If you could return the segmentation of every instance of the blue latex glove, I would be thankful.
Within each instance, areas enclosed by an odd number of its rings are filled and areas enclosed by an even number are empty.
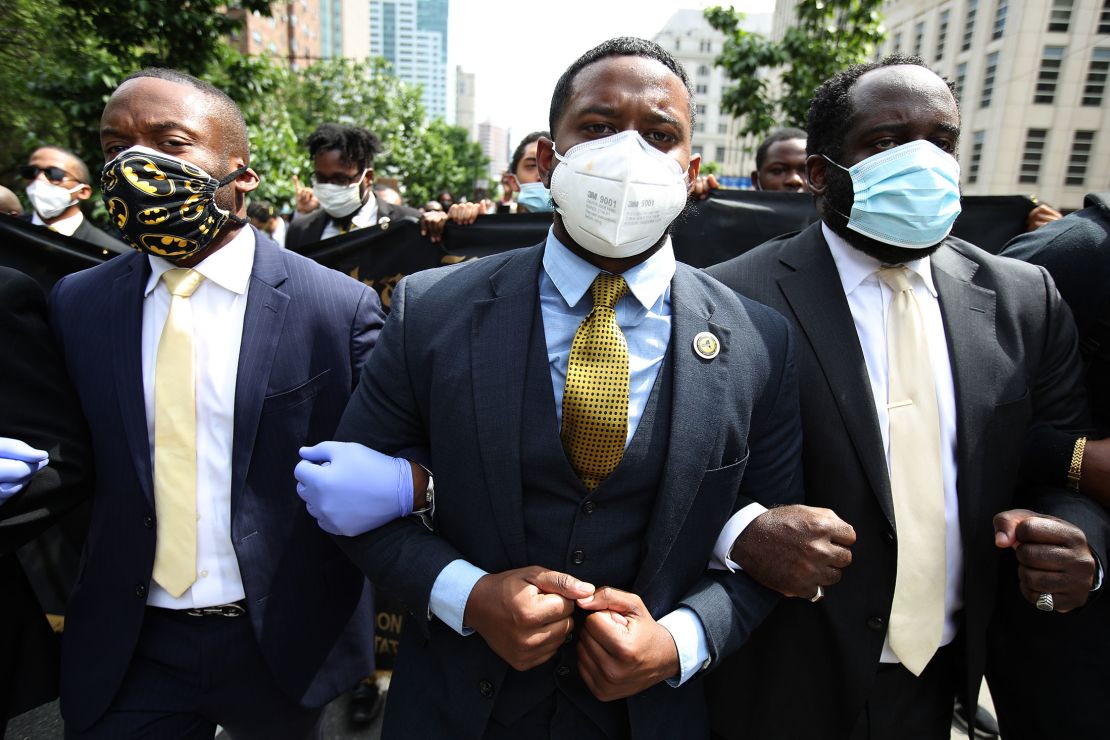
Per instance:
[[[318,520],[319,526],[328,533],[346,536],[357,536],[413,512],[413,490],[411,466],[407,460],[388,456],[356,443],[328,441],[299,450],[302,460],[295,468],[294,474],[298,482],[297,492],[307,505],[308,513]]]
[[[33,474],[49,463],[48,452],[33,448],[21,441],[13,438],[0,437],[0,505],[23,489]]]

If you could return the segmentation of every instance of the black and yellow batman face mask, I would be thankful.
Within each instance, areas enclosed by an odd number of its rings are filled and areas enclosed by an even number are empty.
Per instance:
[[[202,169],[183,160],[142,146],[134,146],[123,152],[105,165],[102,174],[102,195],[111,220],[128,244],[139,251],[177,261],[188,257],[205,248],[220,232],[228,220],[240,225],[246,221],[215,205],[215,191],[233,181],[248,168],[237,169],[221,180],[215,179]]]

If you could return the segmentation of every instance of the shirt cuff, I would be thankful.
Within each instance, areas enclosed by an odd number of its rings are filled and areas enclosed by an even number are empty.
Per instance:
[[[429,601],[429,620],[433,614],[463,637],[472,634],[474,630],[463,625],[466,604],[471,591],[478,580],[488,573],[461,559],[456,559],[443,568],[433,584]]]
[[[713,549],[713,556],[708,565],[710,570],[727,570],[732,572],[743,569],[729,557],[733,544],[754,519],[766,512],[767,508],[757,502],[753,502],[735,513],[726,523],[717,539]]]
[[[678,652],[681,672],[679,676],[666,679],[666,683],[673,688],[682,685],[699,672],[709,666],[710,658],[707,640],[702,622],[695,612],[687,607],[681,607],[658,620],[659,624],[669,631],[674,641]]]
[[[1094,586],[1090,589],[1090,593],[1097,592],[1102,587],[1104,580],[1104,569],[1101,560],[1098,555],[1092,551],[1092,554],[1096,562],[1096,577]]]

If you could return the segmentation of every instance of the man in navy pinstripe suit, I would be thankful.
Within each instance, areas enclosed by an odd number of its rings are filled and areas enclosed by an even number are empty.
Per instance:
[[[369,583],[303,509],[291,474],[299,447],[330,438],[384,318],[376,294],[365,286],[285,250],[245,223],[246,195],[257,186],[242,116],[228,97],[208,84],[173,70],[152,69],[130,76],[114,92],[101,119],[106,191],[131,193],[108,207],[126,239],[149,254],[131,253],[60,281],[51,298],[51,315],[92,434],[96,472],[92,522],[82,568],[68,611],[63,657],[62,705],[67,737],[211,738],[220,724],[236,738],[313,737],[321,707],[373,669],[373,613]],[[188,558],[188,588],[165,587],[154,569],[156,548],[170,514],[160,507],[155,419],[164,397],[154,395],[155,374],[164,379],[159,351],[172,302],[167,271],[191,267],[203,279],[190,295],[195,409],[195,558]],[[159,214],[145,194],[172,192],[175,171],[178,193],[196,193],[180,207],[181,221]],[[151,243],[182,246],[182,253],[149,247]],[[128,157],[146,162],[142,167],[119,164]]]

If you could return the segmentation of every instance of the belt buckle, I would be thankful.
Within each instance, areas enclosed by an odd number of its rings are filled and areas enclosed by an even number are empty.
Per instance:
[[[190,616],[200,617],[209,616],[218,616],[228,618],[238,618],[243,616],[247,613],[245,609],[241,604],[235,603],[226,604],[206,607],[187,609],[185,613]]]

